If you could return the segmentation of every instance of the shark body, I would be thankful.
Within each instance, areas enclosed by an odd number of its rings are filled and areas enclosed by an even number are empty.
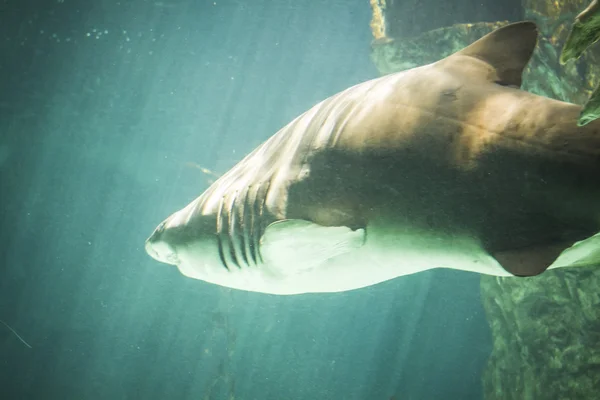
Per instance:
[[[451,268],[501,276],[532,276],[549,268],[592,265],[600,261],[600,185],[600,122],[578,127],[576,123],[582,107],[520,91],[521,75],[537,43],[537,28],[532,22],[521,22],[498,29],[459,52],[432,64],[364,82],[321,102],[291,122],[215,182],[200,197],[162,222],[146,242],[146,250],[156,260],[175,265],[186,276],[233,288],[275,294],[345,291],[364,287],[400,276],[434,268]]]

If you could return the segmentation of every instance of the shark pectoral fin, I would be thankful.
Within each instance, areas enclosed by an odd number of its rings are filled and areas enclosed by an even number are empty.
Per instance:
[[[519,249],[514,249],[493,253],[492,255],[501,265],[505,270],[516,276],[535,276],[545,271],[559,256],[570,243],[557,243]]]
[[[353,230],[344,226],[327,227],[304,220],[291,219],[274,222],[267,227],[260,243],[262,257],[264,261],[276,274],[291,275],[304,272],[319,266],[328,260],[359,248],[365,243],[365,229],[359,229]]]
[[[534,247],[499,252],[492,254],[505,270],[517,276],[531,276],[539,274],[549,269],[568,267],[583,267],[600,265],[600,233],[583,240],[575,243],[569,242],[562,242]]]
[[[562,252],[559,257],[555,260],[549,268],[550,269],[566,267],[581,267],[596,266],[600,265],[600,233],[597,234],[586,239],[575,243]]]

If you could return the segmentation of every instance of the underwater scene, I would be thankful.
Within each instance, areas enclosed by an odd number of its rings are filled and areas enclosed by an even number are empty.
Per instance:
[[[600,398],[600,49],[600,5],[597,0],[342,0],[320,1],[268,0],[0,0],[0,400],[50,399],[339,400],[592,400]]]

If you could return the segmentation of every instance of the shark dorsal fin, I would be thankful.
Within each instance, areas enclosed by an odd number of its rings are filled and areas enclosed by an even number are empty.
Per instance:
[[[467,47],[443,60],[446,63],[457,63],[459,68],[465,61],[465,56],[473,58],[484,62],[478,69],[485,79],[494,81],[503,85],[521,87],[522,74],[536,46],[538,33],[535,23],[527,21],[510,24],[494,31],[481,38]],[[469,73],[477,72],[470,69]]]

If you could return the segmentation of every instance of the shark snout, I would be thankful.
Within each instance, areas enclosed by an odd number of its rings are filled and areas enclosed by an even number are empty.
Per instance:
[[[162,238],[164,231],[164,223],[159,225],[150,237],[145,241],[145,249],[148,254],[157,261],[173,265],[177,265],[179,261],[175,249]]]

